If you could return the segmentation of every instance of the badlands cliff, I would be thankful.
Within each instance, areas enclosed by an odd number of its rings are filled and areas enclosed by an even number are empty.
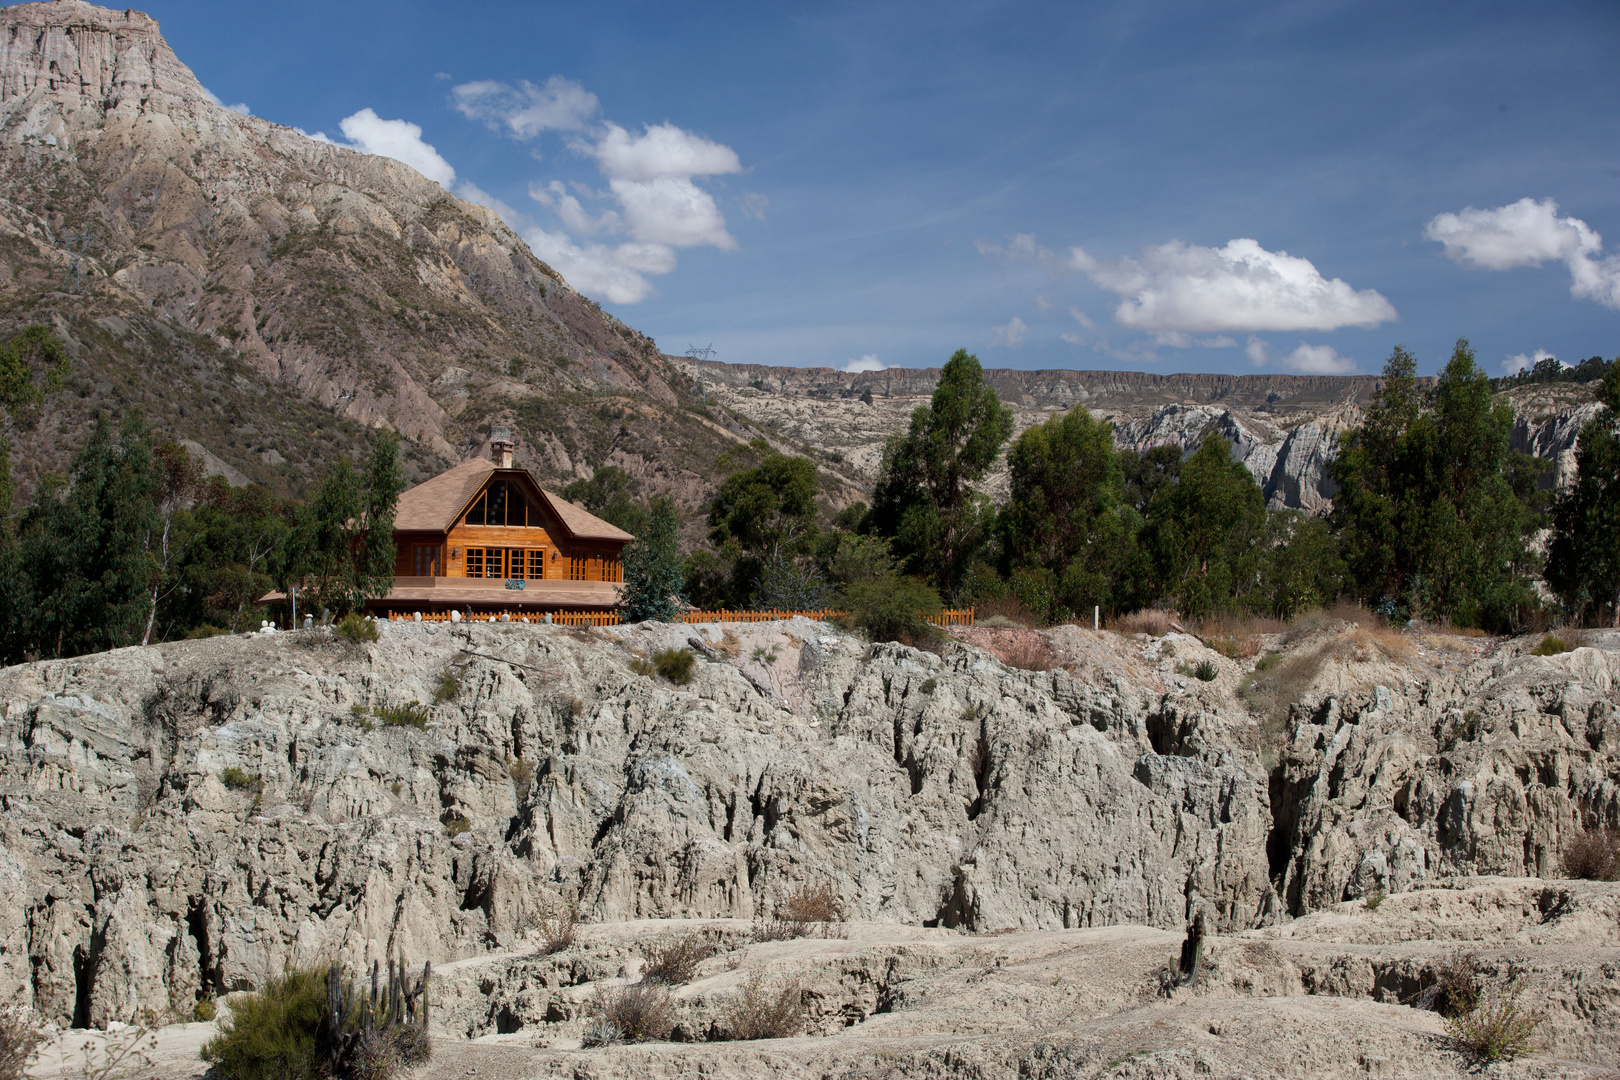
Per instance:
[[[744,627],[383,626],[376,645],[344,645],[322,631],[220,638],[17,666],[0,674],[0,981],[58,1024],[102,1025],[149,1010],[183,1019],[198,998],[253,988],[288,964],[366,960],[397,950],[441,967],[436,1023],[445,1036],[573,1055],[593,988],[635,973],[638,945],[683,926],[709,933],[732,956],[683,993],[684,1038],[703,1041],[714,1006],[751,967],[801,974],[815,991],[812,1030],[787,1057],[817,1075],[831,1054],[903,1054],[910,1075],[1069,1075],[1026,1068],[1034,1055],[1116,1046],[1137,1008],[1165,1009],[1154,976],[1194,914],[1206,915],[1219,968],[1193,997],[1237,1024],[1262,1024],[1255,1002],[1332,995],[1398,1017],[1403,1039],[1438,1038],[1437,1019],[1406,1006],[1459,940],[1526,980],[1547,1014],[1548,1054],[1593,1063],[1620,1050],[1620,887],[1563,880],[1559,852],[1579,826],[1620,820],[1620,641],[1603,637],[1560,657],[1526,656],[1527,643],[1381,632],[1337,622],[1265,640],[1302,682],[1287,716],[1251,708],[1239,693],[1257,660],[1230,660],[1183,633],[1157,638],[1059,628],[1043,636],[1057,666],[1034,672],[1000,662],[1036,631],[966,630],[937,654],[863,642],[819,623],[801,620]],[[853,922],[844,940],[749,946],[749,922],[796,886],[830,882]],[[716,651],[685,688],[634,672],[633,661],[698,634]],[[535,951],[538,919],[574,900],[589,924],[579,949],[550,958]],[[385,724],[380,710],[437,696],[425,728]],[[985,1065],[984,1073],[940,1064],[949,1045]],[[749,1075],[759,1060],[738,1048],[722,1074]],[[1276,1066],[1310,1075],[1314,1048]],[[1217,672],[1209,683],[1182,673],[1206,660]],[[1363,1025],[1340,1033],[1352,1043],[1378,1041]],[[675,1076],[699,1059],[657,1058]],[[1229,1045],[1228,1066],[1260,1068]],[[623,1056],[598,1076],[637,1071]],[[1361,900],[1390,894],[1374,914]]]

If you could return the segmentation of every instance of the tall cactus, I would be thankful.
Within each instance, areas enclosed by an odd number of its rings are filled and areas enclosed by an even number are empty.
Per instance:
[[[386,1080],[399,1064],[415,1064],[428,1059],[432,1048],[426,1031],[431,963],[425,963],[419,981],[410,979],[402,955],[397,962],[390,958],[385,987],[380,962],[372,962],[368,989],[362,985],[357,994],[353,980],[345,979],[339,964],[333,963],[327,972],[327,1043],[332,1075],[340,1080]]]

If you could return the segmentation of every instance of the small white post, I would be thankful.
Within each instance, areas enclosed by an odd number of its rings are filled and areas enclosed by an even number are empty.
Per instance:
[[[1100,630],[1100,605],[1094,605],[1094,631]]]

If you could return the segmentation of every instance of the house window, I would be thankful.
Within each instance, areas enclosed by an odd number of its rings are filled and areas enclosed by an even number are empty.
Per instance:
[[[544,579],[545,550],[531,550],[527,552],[528,570],[528,579]]]
[[[414,545],[414,576],[439,576],[439,568],[440,548],[436,545]]]
[[[470,506],[464,518],[465,524],[512,527],[539,527],[542,523],[537,510],[532,510],[520,483],[498,480],[491,483]]]
[[[479,578],[484,576],[484,549],[478,548],[468,548],[467,553],[467,576],[473,578]]]

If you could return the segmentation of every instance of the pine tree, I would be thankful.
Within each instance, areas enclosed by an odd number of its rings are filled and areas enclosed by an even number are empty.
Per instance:
[[[1553,534],[1548,549],[1546,579],[1569,610],[1579,618],[1588,611],[1609,605],[1611,624],[1620,628],[1620,360],[1609,365],[1596,393],[1602,408],[1581,429],[1576,457],[1578,473],[1574,483],[1559,497],[1552,511]]]
[[[958,350],[945,365],[930,404],[913,411],[908,432],[888,441],[874,495],[870,521],[874,531],[893,540],[894,551],[912,573],[927,575],[950,595],[990,535],[995,515],[975,490],[1012,433],[1012,412],[1002,405],[994,390],[984,384],[980,361],[965,350]]]
[[[674,503],[665,497],[653,500],[645,533],[627,548],[623,557],[625,585],[621,615],[625,622],[671,621],[677,612],[683,581],[683,563],[678,549],[679,516]]]

